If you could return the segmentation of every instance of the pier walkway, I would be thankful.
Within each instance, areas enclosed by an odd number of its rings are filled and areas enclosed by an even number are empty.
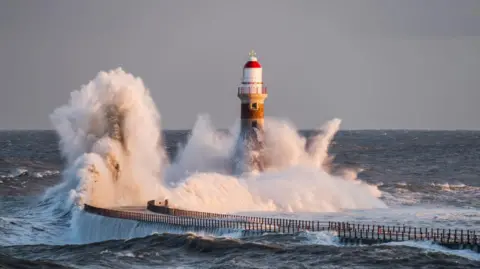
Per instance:
[[[453,229],[423,228],[404,226],[387,226],[375,224],[370,225],[345,222],[317,221],[276,218],[255,217],[194,211],[172,208],[162,205],[157,205],[153,200],[148,202],[146,207],[101,208],[86,204],[84,208],[86,212],[107,217],[126,219],[144,222],[164,224],[199,229],[223,229],[235,231],[240,231],[245,235],[269,233],[277,233],[292,234],[304,231],[314,232],[329,231],[339,237],[341,243],[348,244],[373,244],[400,241],[429,241],[453,249],[469,249],[480,253],[480,231]]]

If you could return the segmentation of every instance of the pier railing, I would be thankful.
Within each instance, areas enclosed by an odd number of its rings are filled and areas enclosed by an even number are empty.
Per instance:
[[[382,242],[417,240],[427,240],[453,248],[468,248],[480,252],[480,240],[479,231],[456,229],[422,228],[403,226],[397,226],[373,225],[344,222],[304,220],[258,217],[192,211],[155,205],[155,201],[149,201],[146,208],[154,213],[144,212],[137,212],[125,210],[99,208],[89,205],[85,205],[84,209],[88,212],[108,217],[127,219],[146,222],[159,223],[187,227],[237,230],[246,233],[280,233],[291,234],[304,231],[314,232],[325,231],[333,232],[344,242],[368,244]]]
[[[260,224],[258,229],[270,232],[277,232],[279,229],[286,232],[311,231],[337,231],[340,236],[357,238],[362,239],[371,239],[391,241],[420,240],[431,240],[435,242],[456,243],[465,243],[480,244],[480,234],[473,230],[429,228],[421,228],[406,226],[394,226],[359,224],[346,222],[316,221],[275,218],[256,217],[205,212],[193,211],[166,207],[155,205],[155,201],[152,200],[147,203],[147,209],[153,212],[165,214],[173,216],[183,217],[234,220]]]

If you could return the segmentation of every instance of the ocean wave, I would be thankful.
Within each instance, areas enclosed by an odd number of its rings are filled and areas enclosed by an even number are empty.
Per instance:
[[[5,179],[15,179],[23,177],[41,178],[53,176],[60,174],[60,171],[56,170],[33,171],[30,171],[26,168],[14,168],[5,174],[0,174],[0,178]]]
[[[477,197],[480,190],[480,187],[465,184],[460,182],[450,183],[424,182],[407,182],[403,181],[401,182],[392,183],[382,186],[383,198],[388,205],[412,205],[424,203],[429,203],[432,201],[437,201],[441,204],[447,204],[465,207],[475,207],[479,205],[473,197]]]
[[[435,188],[441,190],[446,191],[465,190],[480,190],[480,187],[472,186],[467,185],[462,183],[431,183],[430,185]]]
[[[12,178],[16,178],[29,175],[28,174],[28,169],[22,168],[12,168],[14,169],[10,169],[10,170],[7,174],[1,175],[0,174],[0,178],[4,178],[7,179]]]
[[[33,177],[38,178],[42,178],[56,175],[60,174],[60,171],[54,170],[44,170],[46,171],[37,172],[33,172],[32,175]]]
[[[67,266],[48,261],[38,260],[28,260],[19,258],[15,258],[7,255],[4,255],[0,254],[0,268],[10,269],[11,268],[46,268],[59,269],[63,269],[72,268]]]
[[[401,182],[397,182],[392,185],[390,183],[390,186],[395,186],[393,187],[407,189],[414,191],[435,190],[449,191],[456,190],[476,190],[480,189],[480,187],[468,185],[460,182],[452,183],[445,182],[445,183],[432,182],[428,183],[418,182],[407,182],[403,181]]]
[[[476,261],[480,261],[480,254],[468,249],[462,250],[452,250],[434,243],[431,241],[404,241],[402,242],[394,242],[386,243],[383,245],[396,246],[405,246],[415,248],[419,248],[426,252],[438,252],[443,253],[449,255],[454,255],[462,257],[471,260]]]
[[[401,262],[402,266],[413,267],[431,266],[434,258],[434,263],[436,267],[463,268],[477,268],[480,255],[462,250],[449,250],[426,243],[391,243],[368,246],[352,247],[339,247],[334,242],[325,245],[325,240],[317,241],[319,234],[303,233],[292,235],[268,234],[264,236],[238,239],[234,238],[200,236],[193,233],[176,235],[164,233],[126,240],[113,240],[81,245],[35,245],[4,247],[0,247],[0,257],[4,259],[0,263],[0,267],[5,264],[25,263],[35,263],[55,266],[62,268],[70,266],[83,267],[109,268],[123,266],[128,262],[129,268],[156,267],[170,268],[174,267],[179,268],[200,267],[204,268],[233,267],[259,268],[283,265],[287,267],[296,266],[300,263],[306,267],[316,267],[334,264],[343,268],[355,266],[359,264],[371,264]]]

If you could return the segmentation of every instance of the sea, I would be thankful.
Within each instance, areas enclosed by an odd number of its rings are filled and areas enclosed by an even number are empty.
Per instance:
[[[261,147],[246,147],[241,135],[238,118],[227,130],[216,127],[208,114],[199,114],[191,130],[179,131],[163,129],[161,112],[141,78],[118,69],[99,72],[95,78],[72,92],[65,104],[54,109],[49,116],[52,130],[38,131],[0,131],[0,268],[436,268],[480,268],[480,254],[469,250],[452,250],[427,242],[403,242],[353,246],[341,244],[333,232],[302,232],[292,235],[267,233],[257,236],[244,236],[238,231],[211,230],[205,231],[91,215],[83,210],[85,204],[106,208],[145,206],[147,201],[169,199],[169,206],[197,211],[307,220],[342,221],[361,224],[474,230],[480,235],[480,132],[469,131],[369,130],[341,130],[341,119],[335,118],[309,130],[299,130],[294,123],[284,118],[265,117],[263,132],[257,134]]]
[[[77,200],[73,199],[77,186],[65,187],[68,163],[59,134],[53,130],[39,131],[0,131],[0,268],[463,268],[480,268],[480,254],[467,250],[451,250],[426,242],[408,242],[353,246],[341,245],[332,234],[303,232],[294,235],[268,234],[250,237],[233,234],[211,234],[176,230],[168,227],[146,229],[140,225],[126,220],[108,220],[82,212]],[[272,198],[274,206],[256,208],[247,199],[227,194],[239,206],[226,208],[212,205],[209,211],[237,212],[241,210],[260,215],[285,215],[327,220],[347,220],[373,224],[388,223],[394,225],[409,224],[428,227],[480,230],[480,131],[366,130],[337,130],[328,146],[328,154],[331,158],[329,173],[333,175],[339,171],[354,168],[355,182],[362,182],[379,190],[373,197],[379,202],[358,203],[362,196],[355,196],[360,189],[350,192],[340,180],[314,177],[311,181],[302,181],[302,172],[294,177],[289,176],[285,181],[294,181],[287,192],[273,178],[282,177],[282,170],[278,169],[265,180],[268,189],[282,193],[282,203]],[[161,131],[168,158],[175,161],[181,150],[185,157],[192,152],[191,148],[183,146],[195,137],[191,130],[179,131]],[[317,195],[299,203],[302,197],[293,198],[286,193],[307,194],[306,189],[325,188],[326,192],[313,192]],[[207,171],[195,184],[212,184],[207,178],[216,175]],[[221,196],[215,190],[226,187],[213,184],[208,191],[211,196]],[[312,137],[316,131],[299,131],[300,137]],[[257,196],[265,196],[267,192],[255,191]],[[103,189],[101,195],[107,195],[108,189]],[[78,141],[71,137],[67,144]],[[218,153],[213,146],[209,149]],[[59,195],[65,189],[67,194]]]

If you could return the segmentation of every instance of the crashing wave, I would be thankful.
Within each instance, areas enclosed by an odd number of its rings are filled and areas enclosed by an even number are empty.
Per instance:
[[[106,207],[139,204],[144,205],[147,200],[168,198],[178,206],[195,210],[223,212],[246,211],[337,211],[347,209],[387,207],[378,197],[382,194],[376,187],[357,179],[355,170],[349,170],[332,175],[329,170],[332,158],[328,153],[328,148],[340,125],[340,119],[334,119],[318,130],[318,134],[307,139],[299,134],[296,128],[289,122],[270,119],[265,120],[263,154],[266,164],[262,172],[250,171],[237,175],[232,173],[232,157],[239,133],[238,125],[233,126],[231,135],[218,132],[206,116],[199,117],[185,146],[181,148],[172,162],[167,159],[161,138],[160,117],[148,90],[140,79],[119,69],[107,72],[100,72],[94,80],[71,94],[69,103],[55,110],[51,117],[54,126],[60,137],[60,149],[66,160],[66,167],[63,174],[64,182],[50,191],[50,195],[71,199],[78,204],[88,203]]]

